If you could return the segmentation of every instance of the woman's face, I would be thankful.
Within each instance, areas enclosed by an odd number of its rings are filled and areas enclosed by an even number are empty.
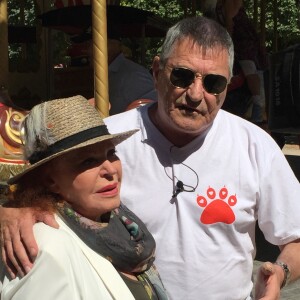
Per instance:
[[[49,170],[50,186],[53,192],[60,194],[72,207],[77,212],[86,217],[94,220],[101,215],[112,210],[120,205],[120,188],[122,172],[121,167],[121,163],[119,159],[116,155],[114,146],[108,140],[104,142],[73,151],[55,159],[51,162]]]

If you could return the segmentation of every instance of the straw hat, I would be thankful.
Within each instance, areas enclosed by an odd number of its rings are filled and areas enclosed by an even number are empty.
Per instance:
[[[107,128],[96,109],[90,105],[85,97],[79,96],[74,97],[52,100],[35,106],[26,117],[22,125],[22,129],[24,149],[24,159],[29,162],[24,171],[13,177],[8,180],[8,184],[14,184],[23,176],[34,169],[51,160],[67,152],[100,142],[110,140],[115,146],[133,134],[138,130],[133,130],[117,134],[109,134]]]

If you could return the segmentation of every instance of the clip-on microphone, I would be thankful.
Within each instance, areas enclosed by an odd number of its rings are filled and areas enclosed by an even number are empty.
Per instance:
[[[176,198],[179,193],[183,191],[184,191],[184,185],[182,181],[178,180],[178,182],[176,184],[176,189],[172,196],[172,198]]]

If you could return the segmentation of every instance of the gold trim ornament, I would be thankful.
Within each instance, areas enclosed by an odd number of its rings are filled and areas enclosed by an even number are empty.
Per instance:
[[[27,114],[27,111],[18,110],[0,103],[0,185],[6,185],[6,181],[10,178],[23,171],[25,167],[25,161],[23,160],[22,139],[21,125]]]

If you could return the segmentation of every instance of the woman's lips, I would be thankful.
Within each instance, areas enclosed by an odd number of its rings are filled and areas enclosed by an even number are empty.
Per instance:
[[[114,183],[114,184],[107,185],[96,192],[99,193],[106,195],[113,195],[118,193],[118,183]]]

